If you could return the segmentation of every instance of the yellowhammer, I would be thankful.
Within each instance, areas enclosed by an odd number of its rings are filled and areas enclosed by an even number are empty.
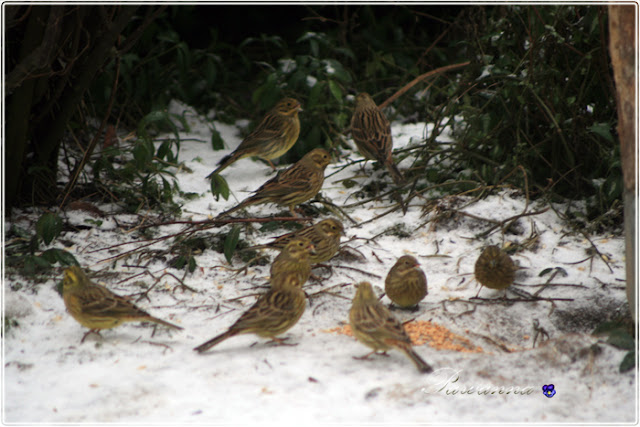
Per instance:
[[[368,93],[363,92],[357,95],[355,102],[355,108],[351,122],[351,130],[353,138],[361,154],[367,159],[380,161],[388,170],[394,182],[397,186],[404,182],[404,178],[392,158],[392,148],[393,144],[390,124],[383,112],[377,106],[375,102]]]
[[[262,296],[225,332],[213,338],[193,349],[201,354],[222,341],[239,334],[253,333],[261,337],[271,338],[275,342],[284,342],[276,336],[284,333],[296,324],[306,309],[306,297],[301,288],[292,286],[280,286],[276,288],[272,288]]]
[[[226,216],[238,210],[253,204],[272,203],[288,207],[295,217],[294,207],[314,197],[321,190],[324,179],[324,171],[330,162],[330,154],[322,148],[316,148],[287,169],[279,172],[275,177],[269,180],[256,190],[253,195],[243,201],[236,206],[222,213],[218,217]]]
[[[316,252],[311,254],[310,259],[311,264],[321,263],[329,260],[336,254],[339,249],[341,236],[344,236],[344,228],[342,222],[334,218],[328,218],[317,223],[283,235],[276,237],[269,243],[262,245],[254,246],[247,249],[261,249],[265,248],[282,249],[294,238],[303,237],[309,239],[314,246]]]
[[[300,124],[298,112],[302,110],[299,102],[291,98],[283,98],[266,115],[254,131],[248,135],[234,151],[220,160],[217,168],[206,178],[210,178],[238,160],[250,156],[256,156],[269,161],[283,155],[294,145],[298,138],[300,130]]]
[[[82,325],[90,329],[83,337],[81,343],[91,332],[99,335],[99,330],[112,328],[129,321],[143,321],[154,322],[172,328],[181,330],[182,328],[158,318],[152,316],[125,298],[114,293],[105,287],[92,282],[81,268],[77,266],[71,266],[64,271],[63,288],[63,299],[68,312]]]
[[[369,282],[361,282],[358,286],[349,314],[350,323],[353,334],[360,342],[373,349],[373,351],[358,359],[363,359],[379,351],[385,352],[390,349],[395,348],[400,350],[411,359],[420,372],[425,373],[432,372],[432,368],[413,350],[411,341],[403,326],[377,298]]]
[[[427,281],[426,276],[415,257],[406,255],[399,258],[388,274],[385,281],[385,293],[395,304],[403,308],[413,307],[419,303],[427,294]]]
[[[270,280],[272,287],[276,288],[283,285],[301,287],[305,284],[311,273],[310,255],[315,251],[314,247],[310,240],[304,237],[300,237],[290,240],[273,262],[270,269]]]

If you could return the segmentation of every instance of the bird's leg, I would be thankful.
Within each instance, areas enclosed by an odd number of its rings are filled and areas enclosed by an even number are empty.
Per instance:
[[[102,338],[101,334],[100,334],[98,329],[90,329],[89,331],[84,334],[82,339],[81,340],[81,344],[83,343],[88,335],[92,334],[92,333],[97,335]]]
[[[370,355],[376,353],[376,350],[374,350],[370,352],[363,356],[353,356],[352,355],[353,359],[360,360],[372,360],[368,358]]]
[[[273,337],[272,337],[270,342],[269,340],[269,344],[276,345],[296,346],[299,345],[296,343],[286,343],[285,340],[286,342],[289,338],[287,337],[283,338]]]
[[[478,296],[483,287],[481,284],[479,291],[478,289],[478,292],[474,298],[478,298]]]
[[[321,268],[328,270],[329,274],[327,277],[323,277],[315,275],[313,272],[310,275],[310,279],[312,279],[318,282],[325,280],[329,278],[333,275],[333,269],[331,265],[320,263],[318,263],[314,265],[313,264],[312,269]]]

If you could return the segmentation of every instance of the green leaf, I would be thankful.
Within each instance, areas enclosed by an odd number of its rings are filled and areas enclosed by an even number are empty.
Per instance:
[[[172,30],[168,30],[164,32],[157,35],[158,40],[167,42],[170,44],[175,44],[179,42],[179,34]]]
[[[272,73],[267,76],[265,83],[259,87],[253,92],[252,96],[252,100],[254,104],[258,104],[261,109],[265,110],[276,103],[280,93],[279,89],[277,86],[277,79],[278,75],[276,73]]]
[[[58,281],[54,287],[54,288],[58,294],[62,297],[63,295],[63,281],[61,280],[59,281]]]
[[[616,199],[621,197],[623,188],[622,187],[622,180],[617,176],[615,177],[608,177],[603,187],[604,187],[605,193],[608,199],[612,201]]]
[[[146,165],[152,161],[153,157],[153,145],[147,140],[138,140],[132,150],[132,152],[136,165],[137,169],[141,169],[144,170]]]
[[[625,331],[621,330],[613,330],[610,334],[607,343],[619,348],[627,350],[631,350],[635,348],[635,342],[633,338],[630,334]]]
[[[316,84],[311,88],[310,92],[309,97],[305,106],[306,111],[312,111],[317,104],[319,100],[324,84],[323,82],[316,82]]]
[[[196,269],[197,265],[195,258],[192,256],[190,256],[188,262],[188,271],[192,273]]]
[[[174,118],[179,121],[185,132],[190,132],[191,128],[187,119],[184,115],[187,112],[185,111],[184,110],[183,114],[171,114],[166,117],[170,117]]]
[[[212,87],[216,81],[217,73],[217,67],[215,63],[215,58],[208,57],[206,63],[205,62],[204,74],[208,87]]]
[[[69,252],[65,250],[57,250],[56,256],[58,261],[61,265],[68,266],[75,265],[79,266],[79,264],[77,260],[74,256],[74,255]]]
[[[282,224],[281,222],[277,221],[268,221],[270,222],[262,223],[264,224],[260,227],[260,231],[263,233],[273,232],[273,231],[281,228]]]
[[[613,137],[611,133],[611,125],[608,123],[596,123],[588,128],[590,131],[602,137],[606,140],[611,143],[615,142]]]
[[[211,178],[211,191],[217,202],[221,196],[224,200],[228,200],[230,193],[228,184],[224,178],[218,174],[214,174]]]
[[[357,185],[357,182],[354,180],[350,179],[346,179],[342,181],[343,186],[348,189],[353,187]]]
[[[538,275],[538,277],[541,277],[547,274],[552,273],[550,272],[554,270],[554,268],[544,268]]]
[[[226,238],[224,244],[224,254],[227,261],[231,264],[232,262],[232,258],[236,248],[239,241],[240,227],[236,224],[229,233]]]
[[[40,256],[41,258],[45,259],[48,263],[53,264],[57,262],[57,259],[55,253],[56,249],[50,249],[48,250],[43,252]]]
[[[619,372],[622,373],[626,372],[634,368],[635,368],[635,351],[629,351],[624,357],[619,367]]]
[[[211,130],[212,131],[211,140],[211,144],[214,151],[216,151],[224,149],[224,142],[220,134],[214,126]]]
[[[30,256],[25,257],[23,269],[22,270],[24,274],[29,276],[34,274],[35,272],[35,268],[36,268],[34,259],[35,257],[30,255]]]
[[[143,117],[138,124],[137,134],[141,138],[149,138],[149,135],[146,129],[147,126],[152,123],[162,121],[167,119],[167,113],[164,111],[152,111],[152,112]]]
[[[541,277],[550,273],[554,271],[557,271],[559,275],[563,277],[567,277],[569,275],[568,274],[565,269],[564,269],[560,267],[554,267],[552,268],[547,268],[542,270],[538,275],[538,277]]]
[[[165,111],[157,110],[153,111],[142,118],[138,124],[137,133],[140,138],[145,139],[151,139],[147,131],[147,128],[150,124],[159,122],[167,124],[172,130],[174,134],[178,140],[180,139],[178,130],[177,128],[170,118],[171,116]]]
[[[340,103],[342,103],[343,99],[343,94],[341,89],[339,85],[333,80],[329,80],[329,87],[330,91],[336,100]]]
[[[186,259],[184,255],[181,255],[175,259],[174,260],[171,265],[172,267],[177,269],[179,270],[183,268],[186,263]]]
[[[171,153],[171,145],[170,141],[164,141],[158,148],[156,152],[156,156],[161,159],[165,159],[167,155]]]
[[[330,59],[326,61],[325,71],[326,73],[338,79],[343,83],[350,83],[352,79],[349,73],[345,69],[340,62],[334,59]]]
[[[38,236],[44,241],[45,245],[49,244],[61,233],[63,224],[61,218],[57,214],[51,213],[44,213],[39,219],[36,225],[36,231]]]
[[[75,265],[79,265],[77,261],[73,255],[65,250],[54,248],[42,252],[41,257],[51,264],[58,263],[63,266]]]

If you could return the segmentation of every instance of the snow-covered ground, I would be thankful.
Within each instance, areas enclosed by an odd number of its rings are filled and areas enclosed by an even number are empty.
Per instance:
[[[466,206],[471,199],[443,198],[434,211],[423,212],[424,199],[414,199],[405,216],[396,212],[359,226],[342,217],[351,253],[360,253],[365,259],[338,257],[331,261],[332,269],[315,269],[319,281],[311,280],[304,289],[313,296],[300,322],[286,334],[297,346],[274,346],[252,335],[235,336],[200,356],[192,348],[228,328],[256,297],[235,298],[261,292],[268,276],[268,265],[251,267],[239,274],[231,270],[243,266],[237,257],[231,267],[222,254],[209,250],[196,255],[198,267],[184,282],[198,292],[184,290],[167,274],[139,305],[152,314],[185,327],[183,331],[174,332],[138,323],[130,323],[80,342],[85,329],[71,318],[55,288],[62,275],[40,285],[12,291],[9,286],[25,280],[17,276],[7,277],[3,286],[5,314],[19,321],[3,338],[3,422],[8,423],[124,423],[165,424],[212,423],[380,424],[521,422],[628,423],[637,421],[636,370],[621,374],[617,369],[626,353],[589,334],[600,321],[627,310],[624,286],[624,241],[619,235],[590,236],[594,244],[607,257],[610,268],[597,256],[583,262],[592,252],[591,244],[561,221],[552,210],[519,219],[516,234],[493,233],[482,239],[473,239],[491,224],[460,214],[433,219],[447,209],[458,209],[475,216],[499,221],[524,211],[525,198],[520,190],[507,188]],[[400,255],[415,254],[427,275],[429,293],[417,312],[393,310],[401,320],[430,321],[470,341],[482,351],[466,352],[425,344],[415,348],[437,371],[429,375],[421,375],[402,353],[391,351],[389,357],[375,356],[366,361],[352,359],[370,351],[351,337],[330,331],[346,323],[355,283],[368,279],[381,294],[386,274]],[[223,172],[236,199],[214,201],[204,177],[213,170],[215,163],[241,141],[236,127],[215,123],[229,149],[214,152],[209,144],[210,132],[205,119],[190,115],[191,130],[183,142],[179,158],[189,167],[176,173],[182,190],[202,196],[183,203],[183,220],[204,220],[238,203],[273,174],[268,165],[248,159],[240,160]],[[125,280],[143,271],[131,260],[112,261],[114,256],[136,247],[134,243],[103,252],[96,250],[142,238],[123,229],[137,219],[129,214],[101,219],[103,224],[62,236],[70,247],[57,240],[53,246],[69,250],[88,271],[119,273],[97,279],[122,296],[142,291],[136,281],[154,282],[148,275]],[[560,267],[567,275],[557,275],[552,282],[539,296],[571,301],[489,301],[472,299],[479,290],[472,269],[482,247],[489,244],[521,243],[537,232],[537,242],[513,257],[521,267],[516,278],[517,287],[533,295],[551,275],[538,275],[546,269]],[[322,194],[338,206],[354,203],[358,185],[389,178],[370,163],[344,167],[346,160],[339,159],[328,167]],[[394,148],[420,143],[430,128],[426,124],[393,125]],[[392,203],[385,199],[345,210],[358,224],[374,218]],[[167,262],[152,260],[145,266],[156,278],[169,271],[182,278],[183,271],[167,268]],[[253,233],[242,232],[241,237],[257,245],[286,230],[263,234],[255,223]],[[16,213],[5,223],[30,227],[40,213]],[[67,211],[64,215],[70,224],[87,225],[92,216],[85,211]],[[283,210],[270,204],[247,208],[255,216],[270,216]],[[533,348],[536,323],[550,338]],[[480,299],[500,298],[504,293],[482,288]],[[557,394],[551,398],[544,397],[541,386],[554,383]],[[158,236],[180,231],[181,225],[160,227]],[[405,230],[406,238],[390,233],[368,240],[391,228]],[[342,183],[348,177],[360,184],[347,189]],[[547,207],[532,203],[530,213]],[[160,242],[149,249],[166,248],[167,242]],[[399,164],[401,170],[409,166],[410,158]],[[316,292],[342,283],[324,294]],[[213,228],[201,234],[228,230]],[[508,298],[521,298],[509,291]]]

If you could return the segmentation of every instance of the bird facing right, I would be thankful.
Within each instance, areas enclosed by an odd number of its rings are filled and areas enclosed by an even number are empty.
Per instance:
[[[339,249],[341,236],[344,236],[344,226],[340,220],[333,218],[328,218],[317,223],[283,235],[277,237],[269,243],[252,247],[247,249],[260,249],[265,248],[282,249],[293,239],[299,237],[304,237],[309,239],[315,248],[315,253],[312,253],[309,259],[312,264],[320,263],[328,261],[336,254]]]
[[[492,245],[484,249],[476,261],[474,271],[475,276],[481,285],[493,289],[505,289],[511,285],[514,281],[515,277],[516,268],[510,256],[503,252],[498,246]]]
[[[277,336],[284,333],[296,324],[306,309],[306,295],[300,287],[281,284],[281,286],[271,288],[267,293],[263,295],[225,332],[213,338],[193,349],[201,353],[229,338],[241,334],[252,333],[261,337],[270,338],[275,342],[281,343],[285,341]]]
[[[269,161],[283,155],[294,145],[298,138],[300,130],[300,124],[298,113],[301,109],[300,103],[292,98],[283,98],[266,115],[254,131],[249,134],[232,153],[221,159],[216,169],[206,177],[207,179],[218,173],[236,161],[249,156],[256,156]]]
[[[408,255],[404,255],[398,259],[394,266],[390,270],[385,281],[385,292],[389,299],[401,308],[409,308],[417,305],[428,294],[426,276],[415,257]]]
[[[358,286],[349,314],[350,323],[353,334],[360,342],[373,349],[373,351],[362,357],[363,359],[376,352],[385,352],[390,349],[395,348],[403,352],[415,365],[420,372],[427,373],[434,371],[413,349],[411,341],[403,326],[377,298],[369,282],[360,282]]]
[[[330,155],[327,151],[321,148],[316,148],[306,154],[297,162],[285,170],[281,171],[274,177],[266,182],[249,197],[234,207],[218,215],[219,218],[226,216],[238,210],[253,204],[272,203],[289,207],[291,213],[295,216],[294,207],[314,197],[321,190],[324,180],[324,172],[331,160]]]
[[[400,185],[404,182],[404,178],[392,158],[392,148],[393,144],[390,124],[383,112],[378,107],[375,102],[369,94],[364,92],[356,95],[355,105],[355,109],[352,116],[351,125],[351,130],[353,138],[360,152],[366,159],[375,160],[381,163],[388,169],[395,184]]]

